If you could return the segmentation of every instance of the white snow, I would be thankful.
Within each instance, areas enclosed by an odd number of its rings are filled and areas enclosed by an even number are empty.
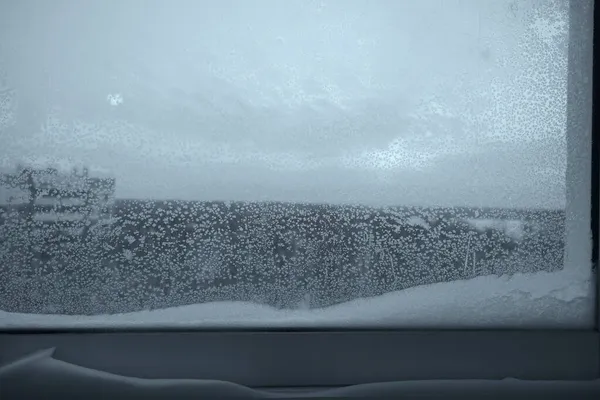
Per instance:
[[[84,219],[85,215],[81,213],[69,213],[49,212],[44,213],[36,213],[34,216],[34,220],[39,221],[79,221]]]
[[[115,222],[116,218],[108,218],[107,216],[100,213],[95,209],[91,214],[87,215],[83,213],[73,212],[39,212],[34,215],[34,220],[39,221],[50,222],[71,221],[81,221],[85,219],[94,220],[99,220],[99,223],[104,224],[111,224]]]
[[[85,204],[85,200],[80,198],[67,198],[57,199],[51,198],[49,199],[48,199],[51,205],[52,204],[59,203],[60,205],[67,206],[84,206]]]
[[[481,328],[593,328],[594,302],[594,289],[591,272],[580,269],[568,269],[557,272],[542,272],[499,277],[493,276],[478,277],[474,279],[427,285],[389,293],[376,297],[359,299],[321,309],[279,310],[268,306],[245,302],[216,302],[114,315],[80,316],[23,314],[0,311],[0,328],[25,328],[48,327],[56,328],[85,327],[307,327],[353,327],[438,328],[442,327]]]
[[[508,236],[515,240],[521,240],[524,236],[525,222],[520,220],[512,220],[490,219],[467,219],[467,222],[473,226],[477,230],[481,232],[487,229],[496,229],[504,233]]]
[[[408,217],[407,224],[415,226],[420,226],[427,229],[430,229],[430,225],[422,218],[417,216],[413,216],[409,218]]]

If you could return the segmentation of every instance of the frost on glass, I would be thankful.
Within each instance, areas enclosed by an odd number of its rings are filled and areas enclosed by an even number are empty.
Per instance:
[[[0,114],[0,326],[168,324],[466,326],[590,326],[593,304],[589,250],[576,244],[589,239],[588,223],[567,223],[574,204],[567,195],[568,167],[567,109],[569,9],[567,1],[329,1],[181,2],[176,8],[161,2],[46,2],[32,0],[0,7]],[[591,160],[576,160],[585,169]]]

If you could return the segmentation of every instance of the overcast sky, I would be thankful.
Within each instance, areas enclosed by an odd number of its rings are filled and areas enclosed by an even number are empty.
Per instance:
[[[510,0],[303,0],[171,0],[88,1],[66,0],[24,0],[0,2],[0,61],[6,90],[0,103],[0,161],[4,167],[27,161],[60,165],[85,164],[117,178],[117,197],[213,200],[268,200],[462,206],[561,207],[565,206],[567,29],[566,10],[556,5],[564,1]]]

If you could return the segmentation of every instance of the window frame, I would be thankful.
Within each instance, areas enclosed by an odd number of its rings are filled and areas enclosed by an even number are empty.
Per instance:
[[[231,330],[189,329],[172,330],[148,329],[7,330],[0,332],[0,366],[35,351],[55,347],[54,358],[82,366],[133,377],[152,378],[189,378],[225,380],[257,388],[296,387],[330,387],[388,381],[432,379],[500,379],[508,377],[538,380],[584,380],[600,378],[600,297],[598,293],[600,282],[596,273],[596,325],[594,330],[366,330],[296,329]],[[596,6],[592,15],[593,0],[570,0],[569,65],[567,130],[592,131],[591,227],[593,238],[592,262],[596,272],[600,245],[600,159],[600,133],[588,114],[590,110],[576,105],[593,97],[591,114],[595,115],[597,99],[585,77],[592,75],[592,56],[584,51],[593,39],[585,30],[600,12]]]

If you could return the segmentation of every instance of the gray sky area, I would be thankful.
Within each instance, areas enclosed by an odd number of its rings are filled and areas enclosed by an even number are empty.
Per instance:
[[[567,34],[568,26],[564,1],[516,0],[281,0],[172,0],[87,0],[25,0],[0,2],[0,66],[4,88],[0,105],[0,164],[10,169],[18,162],[52,163],[58,166],[88,165],[94,170],[117,177],[117,197],[213,200],[268,200],[360,203],[364,204],[529,207],[565,207]]]

